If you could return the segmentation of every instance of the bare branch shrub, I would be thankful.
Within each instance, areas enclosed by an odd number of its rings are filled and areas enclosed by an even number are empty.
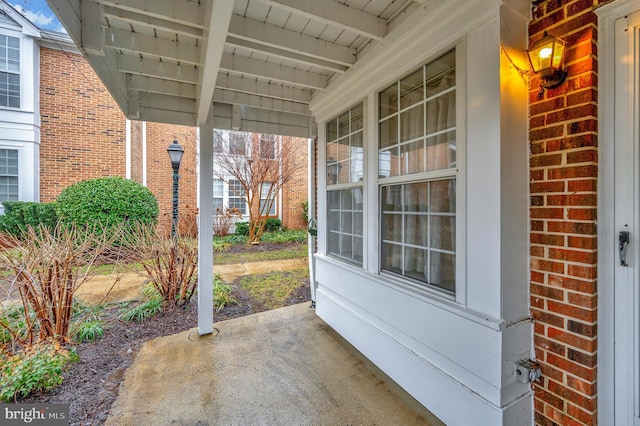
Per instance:
[[[131,238],[132,246],[142,260],[143,272],[149,281],[160,294],[165,305],[173,305],[182,306],[188,303],[193,295],[197,282],[197,241],[177,236],[175,239],[166,238],[156,229],[142,226],[133,230]]]
[[[261,139],[265,135],[235,132],[229,134],[229,149],[216,151],[214,173],[215,177],[229,184],[231,179],[237,180],[242,188],[242,193],[234,195],[244,197],[249,207],[249,242],[254,243],[259,241],[264,230],[264,226],[275,200],[285,184],[293,179],[298,170],[306,166],[306,162],[298,160],[300,155],[306,155],[306,146],[301,145],[298,140],[285,136],[268,137]],[[263,188],[267,191],[263,195]],[[261,198],[266,201],[261,203]]]
[[[224,207],[222,208],[216,208],[213,218],[213,229],[214,235],[219,236],[223,236],[228,235],[231,227],[236,219],[242,218],[242,214],[239,209],[235,208],[230,208]]]
[[[18,292],[21,304],[14,305],[13,314],[20,321],[9,321],[7,309],[3,309],[0,319],[0,329],[6,334],[10,335],[10,342],[2,341],[5,345],[9,343],[25,347],[44,341],[56,341],[62,343],[69,341],[72,310],[75,295],[79,288],[91,278],[94,264],[108,250],[112,250],[113,243],[120,233],[111,231],[107,232],[102,228],[86,229],[58,225],[55,229],[50,230],[42,226],[36,229],[29,227],[20,242],[12,249],[0,252],[0,286]]]

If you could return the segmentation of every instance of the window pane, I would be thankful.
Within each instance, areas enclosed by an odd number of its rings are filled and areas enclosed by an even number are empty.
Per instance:
[[[398,111],[398,89],[396,83],[381,92],[379,99],[380,119],[384,118]]]
[[[430,211],[435,212],[442,212],[455,213],[455,180],[451,179],[436,181],[430,183]]]
[[[424,141],[422,139],[416,142],[404,144],[400,146],[402,160],[400,173],[403,175],[420,172],[426,169],[425,162],[426,164],[425,155]]]
[[[423,70],[421,67],[420,69],[404,79],[400,80],[400,108],[403,109],[422,101],[424,97]]]
[[[429,252],[426,250],[406,247],[405,251],[404,260],[404,275],[423,282],[427,281],[427,269]]]
[[[381,122],[379,126],[380,140],[380,149],[385,148],[397,144],[398,140],[398,120],[397,116],[395,116]]]
[[[382,211],[381,218],[381,237],[382,241],[381,262],[381,269],[396,274],[453,291],[455,282],[455,250],[456,228],[455,205],[455,179],[441,180],[383,186],[381,190]]]
[[[430,266],[430,283],[436,286],[452,292],[455,292],[455,256],[451,254],[446,254],[431,251]]]
[[[19,198],[18,173],[18,150],[12,149],[0,149],[0,201],[17,201]]]
[[[241,133],[231,133],[229,136],[229,153],[233,155],[246,156],[246,135]]]
[[[345,113],[338,117],[338,137],[342,137],[347,136],[350,132],[350,116],[349,111],[345,112]]]
[[[327,123],[327,140],[330,141],[334,141],[336,140],[338,136],[337,131],[337,118],[332,120]]]
[[[355,132],[359,130],[363,129],[363,105],[359,104],[358,106],[354,107],[351,111],[351,132]]]
[[[327,161],[326,165],[327,175],[327,185],[362,182],[364,175],[364,156],[363,141],[362,118],[363,108],[361,103],[359,105],[347,111],[336,118],[327,122]]]
[[[381,106],[381,114],[379,120],[379,168],[381,177],[399,176],[445,169],[456,167],[456,104],[455,49],[444,55],[399,81],[397,85],[390,86],[379,94],[379,102]],[[386,110],[383,106],[396,99],[394,94],[397,89],[400,94],[400,113],[395,109],[391,112]],[[393,158],[399,154],[400,158]],[[382,113],[384,108],[387,114]]]
[[[328,191],[327,196],[327,226],[328,234],[327,245],[329,254],[360,264],[362,261],[362,237],[363,233],[362,224],[362,201],[363,193],[361,188],[332,191]]]

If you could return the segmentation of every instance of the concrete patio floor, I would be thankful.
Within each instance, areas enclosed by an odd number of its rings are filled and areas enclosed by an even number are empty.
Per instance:
[[[170,336],[151,340],[145,344],[128,370],[117,400],[113,406],[106,425],[174,424],[179,425],[442,425],[442,423],[379,370],[315,315],[308,303],[296,305],[217,323],[218,334],[199,337],[196,329]]]

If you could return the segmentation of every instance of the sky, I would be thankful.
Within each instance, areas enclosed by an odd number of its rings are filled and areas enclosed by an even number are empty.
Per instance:
[[[10,4],[34,24],[40,28],[50,30],[61,32],[67,32],[60,23],[55,15],[51,10],[45,0],[8,0],[9,5]]]

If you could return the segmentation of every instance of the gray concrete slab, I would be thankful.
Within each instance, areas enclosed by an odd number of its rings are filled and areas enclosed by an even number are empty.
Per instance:
[[[329,327],[305,303],[217,323],[218,334],[200,337],[195,329],[178,334],[149,341],[145,344],[128,370],[117,400],[112,408],[107,425],[308,425],[439,425],[443,424],[386,376]]]

